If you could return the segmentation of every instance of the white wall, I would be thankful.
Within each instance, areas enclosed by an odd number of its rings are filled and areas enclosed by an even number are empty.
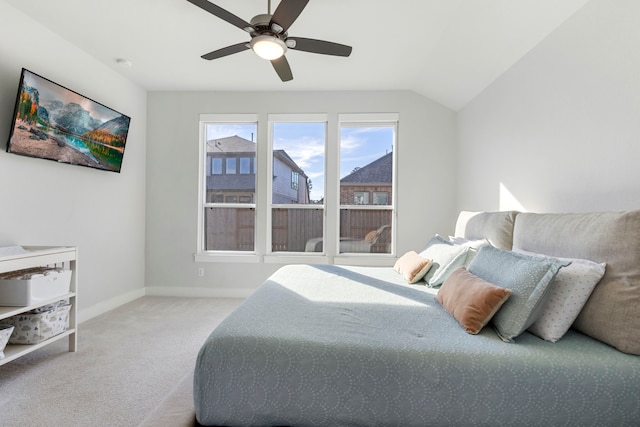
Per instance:
[[[301,92],[293,93],[243,92],[227,93],[152,92],[148,96],[147,203],[147,285],[151,293],[189,293],[201,295],[240,295],[258,286],[279,264],[247,264],[195,263],[193,257],[197,247],[199,118],[200,113],[256,113],[265,122],[268,113],[325,113],[329,115],[329,132],[336,132],[335,121],[338,113],[395,112],[400,114],[397,150],[398,162],[398,231],[397,254],[413,249],[419,250],[434,233],[449,233],[453,231],[456,199],[455,164],[456,160],[455,133],[455,113],[428,99],[410,92]],[[265,141],[266,133],[258,129],[258,144]],[[198,277],[196,270],[201,267],[205,269],[205,277]]]
[[[0,136],[2,147],[0,154],[0,245],[71,245],[79,247],[79,291],[78,304],[80,320],[93,316],[144,293],[146,97],[144,91],[14,8],[0,0]],[[131,127],[120,174],[5,153],[22,66],[131,117]]]
[[[459,208],[473,210],[517,209],[542,212],[621,210],[640,208],[640,24],[640,2],[633,0],[592,0],[460,112],[458,118],[459,144]]]

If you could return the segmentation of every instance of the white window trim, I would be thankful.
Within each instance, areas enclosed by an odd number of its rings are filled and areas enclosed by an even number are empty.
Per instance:
[[[296,209],[323,209],[323,239],[326,239],[327,216],[325,204],[319,205],[272,204],[273,184],[272,180],[268,180],[267,185],[267,216],[266,220],[267,228],[267,239],[264,258],[265,262],[274,263],[278,262],[285,263],[308,263],[312,262],[321,263],[327,263],[326,251],[319,253],[313,252],[311,256],[305,252],[285,252],[281,251],[273,252],[272,247],[272,215],[273,209],[283,208],[287,209],[291,208]],[[289,114],[267,114],[268,132],[268,151],[270,158],[268,164],[268,171],[267,176],[273,176],[273,127],[275,123],[323,123],[325,126],[325,163],[324,167],[325,179],[325,191],[324,200],[327,200],[326,190],[327,186],[327,152],[329,136],[328,135],[328,115],[320,113],[318,114],[300,114],[293,113]]]
[[[225,262],[254,263],[261,262],[261,258],[257,252],[258,239],[257,226],[254,230],[255,235],[254,240],[254,251],[206,251],[204,247],[205,240],[204,235],[205,228],[204,223],[204,208],[208,206],[216,206],[221,205],[216,203],[205,203],[205,197],[206,165],[207,158],[205,148],[206,126],[210,123],[255,123],[258,130],[259,128],[259,118],[258,114],[200,114],[199,119],[199,163],[198,178],[199,182],[198,189],[198,211],[197,244],[196,251],[194,257],[194,262]],[[253,208],[255,216],[258,210],[257,203],[248,204],[244,203],[240,204],[224,204],[226,208],[240,207],[243,208]],[[256,178],[258,175],[258,165],[255,166]],[[257,130],[258,136],[261,133]],[[255,223],[258,223],[256,216]]]
[[[295,264],[306,264],[310,263],[325,264],[374,266],[393,266],[396,259],[397,209],[397,156],[400,137],[399,132],[399,114],[395,113],[283,114],[215,114],[200,114],[199,145],[200,154],[198,196],[198,225],[197,248],[194,258],[195,262]],[[271,205],[272,183],[268,179],[265,186],[259,179],[261,168],[267,169],[266,177],[273,174],[272,155],[272,122],[326,122],[325,147],[325,187],[324,204],[303,207],[310,209],[323,208],[324,252],[311,255],[301,252],[271,252],[271,213],[273,208],[284,207],[291,207],[291,205]],[[339,170],[340,152],[339,147],[341,128],[345,126],[386,126],[395,123],[395,137],[393,171],[394,176],[391,205],[394,213],[392,219],[392,245],[390,254],[374,254],[338,253],[340,208],[364,209],[362,205],[340,205]],[[256,123],[257,127],[256,141],[264,141],[266,133],[267,145],[262,142],[257,144],[253,172],[256,176],[256,199],[254,204],[238,204],[239,208],[253,207],[256,215],[255,240],[255,252],[235,251],[204,251],[204,172],[206,165],[205,145],[202,140],[206,134],[206,123]],[[376,205],[370,209],[379,209],[386,206]],[[334,211],[334,215],[327,214]]]
[[[368,113],[354,114],[349,113],[345,114],[338,114],[337,135],[338,146],[335,153],[334,163],[337,169],[335,173],[336,177],[337,204],[334,217],[339,221],[341,209],[368,210],[392,210],[392,231],[390,253],[382,254],[339,253],[339,247],[334,248],[335,254],[333,261],[336,264],[367,265],[373,265],[370,260],[376,259],[375,265],[393,265],[396,259],[397,225],[397,163],[398,159],[397,152],[399,140],[399,113]],[[395,131],[394,150],[392,169],[392,190],[391,205],[341,205],[339,200],[340,188],[339,176],[341,128],[346,127],[378,127],[384,127],[393,126]],[[335,245],[340,240],[338,223],[335,229],[334,239]]]

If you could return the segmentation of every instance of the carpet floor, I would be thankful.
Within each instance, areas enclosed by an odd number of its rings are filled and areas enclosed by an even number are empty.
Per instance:
[[[157,408],[170,408],[175,416],[177,407],[181,417],[189,417],[192,407],[190,385],[197,352],[209,334],[243,300],[237,299],[144,297],[78,325],[78,352],[68,353],[67,340],[63,339],[0,367],[0,424],[4,427],[43,425],[70,426],[105,426],[126,427],[139,425],[174,426],[169,418],[162,422],[165,414]],[[165,406],[167,402],[179,402],[178,406]]]

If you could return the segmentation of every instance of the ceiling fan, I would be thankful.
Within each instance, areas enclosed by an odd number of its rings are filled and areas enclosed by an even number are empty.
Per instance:
[[[186,0],[227,22],[249,33],[251,37],[251,41],[236,44],[210,52],[201,56],[204,60],[212,60],[250,49],[259,56],[270,61],[279,77],[284,82],[292,80],[293,76],[289,63],[284,55],[288,49],[303,51],[320,54],[348,57],[351,53],[353,47],[327,41],[297,37],[289,37],[287,31],[305,8],[309,0],[282,0],[272,15],[271,10],[271,0],[268,0],[268,13],[258,15],[247,22],[222,8],[206,0]]]

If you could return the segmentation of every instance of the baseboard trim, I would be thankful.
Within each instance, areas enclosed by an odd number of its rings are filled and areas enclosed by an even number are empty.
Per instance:
[[[141,288],[93,305],[85,309],[79,310],[77,314],[78,318],[78,324],[98,316],[109,311],[146,295],[145,288]]]
[[[229,289],[215,288],[187,287],[160,287],[152,286],[150,287],[146,287],[146,295],[155,296],[188,297],[222,298],[245,298],[255,291],[255,289],[243,288],[233,288]]]

